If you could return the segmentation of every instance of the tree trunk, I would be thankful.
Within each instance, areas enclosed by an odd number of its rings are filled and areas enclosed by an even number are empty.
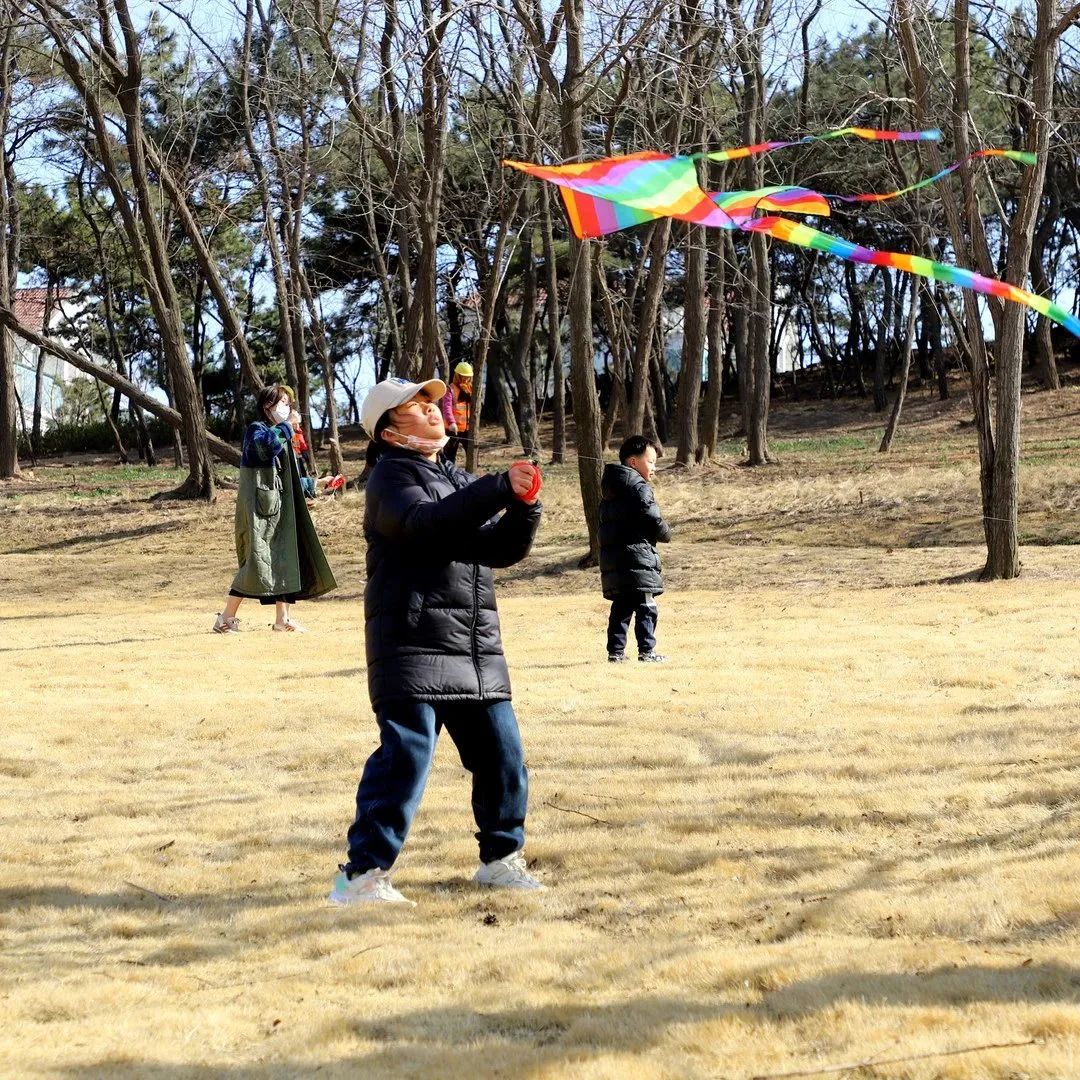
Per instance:
[[[96,381],[95,385],[100,405],[113,438],[117,450],[119,463],[125,465],[129,464],[129,458],[127,449],[124,444],[122,436],[118,426],[112,415],[111,411],[106,404],[100,381]]]
[[[749,321],[745,298],[737,302],[731,313],[733,348],[736,368],[742,428],[740,434],[745,437],[750,429],[751,401],[753,393],[754,371],[751,359],[749,337]]]
[[[10,121],[11,96],[15,79],[15,39],[18,28],[12,4],[4,3],[2,10],[6,16],[0,29],[0,152],[0,293],[0,305],[10,308],[13,302],[18,264],[18,208],[7,138]],[[0,332],[0,480],[19,476],[16,388],[15,379],[15,345],[9,334]]]
[[[474,345],[473,403],[470,412],[470,425],[466,434],[466,469],[471,472],[476,470],[479,458],[479,435],[486,383],[485,368],[492,345],[493,328],[505,302],[505,284],[504,262],[509,258],[506,249],[510,234],[510,224],[517,212],[521,192],[509,207],[504,207],[489,263],[487,244],[478,244],[473,247],[472,252],[481,298],[478,335]]]
[[[1033,243],[1030,266],[1033,290],[1041,295],[1050,294],[1051,286],[1044,262],[1049,241],[1060,222],[1060,189],[1057,179],[1055,163],[1052,159],[1047,165],[1047,186],[1049,190],[1048,205],[1042,222],[1036,231]],[[1050,320],[1040,315],[1036,320],[1035,339],[1035,364],[1038,376],[1045,388],[1059,391],[1061,384],[1054,351]]]
[[[949,399],[948,368],[942,338],[941,312],[936,298],[940,290],[940,285],[935,285],[933,294],[929,287],[924,288],[922,295],[923,319],[926,324],[932,360],[932,366],[937,380],[939,400],[944,401]]]
[[[885,453],[890,450],[899,422],[907,390],[914,342],[915,325],[918,308],[917,296],[911,295],[903,347],[903,355],[898,392],[878,452]],[[913,287],[913,294],[918,289]]]
[[[885,367],[889,338],[892,325],[893,303],[894,298],[891,278],[887,269],[881,268],[881,275],[883,294],[883,305],[875,344],[873,386],[874,411],[883,412],[887,405],[885,381]]]
[[[993,465],[991,501],[986,513],[989,530],[988,557],[983,576],[988,579],[1014,579],[1020,572],[1018,527],[1022,353],[1026,311],[1020,304],[1005,304],[997,328],[999,341],[995,357],[997,390],[995,406],[996,450]],[[1031,264],[1035,229],[1045,184],[1059,31],[1055,26],[1057,0],[1036,0],[1035,27],[1031,58],[1031,115],[1027,130],[1027,149],[1037,154],[1036,164],[1025,170],[1010,228],[1004,280],[1016,284],[1023,284]]]
[[[523,439],[516,419],[513,401],[505,375],[503,361],[498,349],[490,354],[491,358],[488,367],[489,382],[493,382],[496,393],[499,417],[504,429],[505,444],[510,445],[523,445]]]
[[[445,368],[445,350],[437,312],[437,254],[439,242],[438,231],[441,209],[449,100],[448,74],[443,63],[442,43],[451,19],[451,0],[439,0],[439,11],[437,17],[431,0],[420,0],[421,15],[425,29],[425,51],[420,69],[421,95],[420,121],[423,146],[423,162],[426,173],[421,189],[422,209],[420,216],[421,253],[417,277],[417,302],[420,306],[422,332],[420,345],[419,368],[421,380],[431,378],[439,368]]]
[[[652,223],[649,247],[649,265],[645,291],[636,327],[636,342],[633,360],[633,378],[631,396],[631,410],[627,427],[627,436],[643,432],[649,397],[648,381],[651,368],[652,351],[666,280],[666,259],[670,234],[671,219],[666,218]]]
[[[612,383],[610,400],[603,418],[601,440],[605,449],[610,445],[620,411],[625,423],[629,423],[629,402],[626,390],[627,361],[624,346],[623,322],[616,313],[606,277],[602,250],[596,260],[596,281],[612,356]]]
[[[537,295],[537,278],[535,257],[533,251],[533,228],[529,226],[521,231],[521,247],[524,263],[522,279],[521,314],[519,329],[510,359],[510,373],[513,377],[518,397],[518,413],[521,443],[526,456],[531,457],[541,452],[536,414],[535,391],[529,368],[529,361],[536,321]]]
[[[581,561],[582,567],[597,565],[599,551],[598,536],[603,448],[601,444],[600,412],[595,383],[592,318],[592,291],[591,250],[588,244],[572,237],[569,246],[571,277],[568,303],[570,324],[572,401],[577,437],[579,480],[589,539],[589,550]],[[564,159],[577,160],[584,153],[582,87],[583,78],[582,55],[585,16],[583,0],[564,0],[566,60],[560,98],[561,142]]]
[[[769,454],[767,436],[771,388],[771,370],[769,352],[771,309],[771,277],[767,242],[764,235],[756,232],[751,239],[751,266],[752,294],[749,339],[753,379],[747,437],[748,463],[753,466],[767,464],[771,459]]]
[[[687,466],[695,462],[698,448],[698,429],[702,376],[702,363],[706,337],[705,314],[706,289],[705,284],[707,240],[704,228],[692,226],[687,228],[686,286],[684,292],[684,335],[678,387],[677,410],[678,441],[676,461]]]
[[[552,374],[552,395],[553,436],[551,465],[564,464],[566,452],[566,434],[565,377],[561,335],[561,317],[558,287],[558,275],[554,249],[549,191],[547,183],[541,185],[541,215],[545,272],[547,324],[547,362]]]
[[[32,422],[30,436],[30,446],[32,457],[42,452],[42,424],[45,364],[47,353],[45,349],[39,347],[36,361],[34,399],[32,409]],[[54,275],[50,273],[47,282],[42,332],[47,333],[51,325],[56,286]]]
[[[704,406],[704,417],[697,457],[699,462],[709,461],[715,455],[719,437],[719,426],[723,387],[724,354],[726,349],[723,333],[726,297],[726,280],[727,260],[725,255],[724,234],[717,231],[712,245],[711,272],[708,276],[709,284],[709,304],[706,333],[708,364],[708,384]]]
[[[771,274],[767,239],[762,233],[754,233],[750,241],[751,262],[749,327],[747,336],[753,375],[750,397],[747,430],[748,464],[755,466],[769,463],[767,432],[771,387],[771,369],[769,352],[772,305]],[[772,0],[757,0],[752,29],[746,26],[738,0],[727,0],[728,14],[735,32],[735,50],[738,60],[742,84],[741,107],[743,139],[749,145],[763,140],[765,101],[763,59],[763,36],[772,19]],[[747,189],[756,189],[763,185],[763,166],[760,156],[749,155],[746,159]]]
[[[301,274],[301,285],[310,320],[312,334],[323,375],[325,393],[326,417],[324,428],[328,425],[330,468],[332,474],[341,474],[344,470],[344,461],[340,447],[340,440],[337,405],[335,396],[336,390],[335,367],[320,308],[311,290],[306,271],[302,267]]]

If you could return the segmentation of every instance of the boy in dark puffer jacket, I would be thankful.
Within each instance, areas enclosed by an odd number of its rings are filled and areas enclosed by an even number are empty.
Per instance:
[[[642,435],[627,438],[619,451],[620,464],[608,464],[603,472],[599,530],[601,579],[604,597],[612,602],[608,628],[607,647],[609,663],[625,662],[625,647],[631,618],[635,618],[635,633],[641,662],[664,662],[667,658],[655,652],[655,631],[658,613],[655,597],[663,592],[661,564],[654,545],[670,541],[672,530],[662,517],[649,483],[655,471],[659,448]]]

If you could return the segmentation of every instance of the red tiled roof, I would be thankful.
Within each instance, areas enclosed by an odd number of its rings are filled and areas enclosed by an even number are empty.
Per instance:
[[[31,329],[38,331],[45,329],[44,325],[47,288],[42,287],[18,289],[15,293],[13,307],[14,313],[19,322]],[[73,291],[69,289],[62,289],[57,292],[60,299],[67,299],[73,295]]]

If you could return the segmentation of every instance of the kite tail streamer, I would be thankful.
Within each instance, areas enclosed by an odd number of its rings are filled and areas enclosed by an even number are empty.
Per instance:
[[[645,151],[636,154],[559,166],[544,166],[508,160],[504,164],[559,186],[573,233],[580,239],[597,237],[665,217],[699,225],[763,233],[794,245],[816,250],[857,263],[884,266],[1022,304],[1080,337],[1080,319],[1050,300],[1013,285],[963,269],[916,256],[866,248],[774,214],[778,211],[824,216],[829,213],[828,197],[851,203],[886,201],[935,183],[961,167],[963,160],[918,183],[884,195],[827,196],[803,187],[784,186],[707,195],[699,185],[694,158]],[[897,132],[850,128],[787,142],[767,143],[704,155],[712,160],[728,160],[778,148],[850,135],[881,141],[938,140],[940,132]],[[981,157],[1005,157],[1031,166],[1036,157],[1026,152],[994,149],[973,152],[965,161]],[[768,216],[754,217],[758,210],[772,211]]]
[[[736,160],[789,147],[850,136],[873,141],[911,142],[932,141],[939,141],[943,135],[937,128],[924,131],[899,131],[853,127],[848,127],[814,135],[808,135],[795,140],[770,141],[743,147],[694,154],[694,158],[702,158],[718,162]]]
[[[908,254],[874,250],[825,233],[804,224],[775,216],[754,218],[739,227],[744,231],[764,233],[782,241],[801,247],[820,251],[852,262],[885,267],[969,289],[979,293],[1022,304],[1063,327],[1080,338],[1080,318],[1046,298],[1000,280],[984,276],[973,271]]]
[[[825,198],[848,203],[872,203],[888,201],[930,186],[957,171],[964,164],[981,158],[1004,157],[1032,167],[1037,161],[1035,153],[1022,151],[993,149],[984,149],[973,152],[948,166],[932,176],[893,192],[884,194],[872,193],[853,195],[826,194]]]

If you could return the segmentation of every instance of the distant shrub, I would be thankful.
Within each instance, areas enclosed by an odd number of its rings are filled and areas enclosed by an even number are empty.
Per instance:
[[[50,457],[73,453],[87,453],[108,454],[116,450],[115,438],[106,420],[84,423],[55,423],[43,432],[38,456]],[[172,450],[172,429],[162,421],[148,419],[148,429],[158,455]],[[137,456],[138,440],[135,424],[125,418],[117,425],[123,442],[133,457]],[[209,421],[208,427],[211,432],[223,438],[231,438],[228,422],[214,418]],[[20,430],[19,437],[19,454],[28,458],[30,451],[29,443]]]

